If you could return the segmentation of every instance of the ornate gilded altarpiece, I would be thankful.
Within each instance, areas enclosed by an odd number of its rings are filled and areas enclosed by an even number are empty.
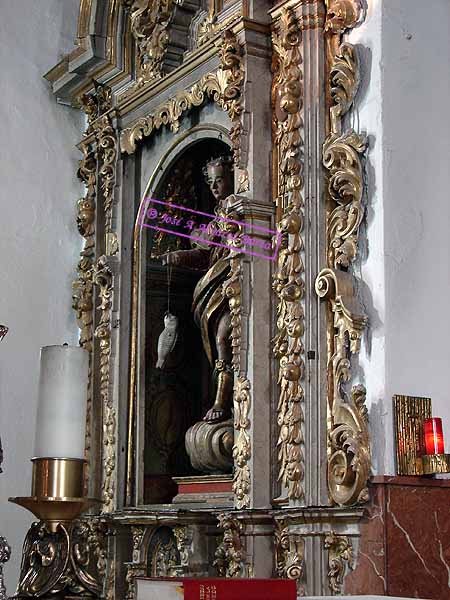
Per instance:
[[[77,225],[84,241],[73,286],[73,305],[80,329],[80,342],[91,354],[86,449],[89,495],[102,498],[102,510],[81,520],[90,527],[85,559],[90,551],[101,557],[96,583],[79,595],[134,599],[136,575],[166,576],[281,577],[296,578],[300,595],[338,594],[358,552],[359,524],[371,465],[364,387],[354,382],[353,370],[366,320],[356,296],[358,281],[354,271],[363,212],[363,161],[366,139],[346,125],[359,83],[357,50],[344,40],[347,31],[363,22],[364,12],[359,0],[105,0],[81,0],[76,48],[46,75],[57,98],[86,112],[86,129],[78,145],[81,155],[78,173],[86,193],[77,203]],[[200,204],[197,184],[189,178],[212,149],[229,152],[234,162],[233,211],[240,221],[278,231],[273,243],[280,242],[275,262],[237,252],[232,256],[226,289],[231,317],[232,369],[234,374],[232,471],[221,476],[204,474],[202,481],[229,482],[228,494],[172,501],[152,495],[146,476],[146,456],[163,451],[154,431],[145,410],[147,390],[144,323],[158,302],[158,286],[164,282],[136,221],[144,197],[175,198],[196,209]],[[173,484],[171,475],[190,475],[179,466],[180,473],[164,471],[165,483]],[[191,284],[188,275],[178,286],[186,291]]]

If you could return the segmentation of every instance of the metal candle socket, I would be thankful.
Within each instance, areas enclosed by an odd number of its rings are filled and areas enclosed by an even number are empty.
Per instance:
[[[83,512],[100,501],[95,499],[85,497],[83,492],[84,484],[84,475],[85,461],[81,459],[63,458],[32,458],[33,466],[31,497],[14,497],[9,500],[29,510],[39,519],[47,522],[51,531],[56,531],[58,524],[71,522]]]

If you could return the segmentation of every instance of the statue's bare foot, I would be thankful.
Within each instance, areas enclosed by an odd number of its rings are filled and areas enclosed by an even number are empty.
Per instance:
[[[205,421],[211,423],[216,423],[221,421],[226,420],[227,417],[224,409],[217,407],[214,406],[210,409],[209,409],[203,419]]]

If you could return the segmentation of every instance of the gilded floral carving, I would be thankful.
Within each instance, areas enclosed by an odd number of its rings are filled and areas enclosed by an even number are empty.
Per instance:
[[[360,228],[364,213],[362,202],[363,190],[363,175],[362,156],[366,148],[366,138],[350,129],[343,132],[343,118],[352,105],[359,86],[359,70],[356,52],[352,44],[344,43],[339,45],[340,37],[345,29],[355,26],[362,16],[361,5],[355,0],[330,0],[327,4],[328,9],[326,29],[330,35],[328,46],[332,53],[329,78],[330,120],[330,132],[323,145],[323,163],[328,172],[328,182],[327,257],[328,267],[321,270],[316,279],[316,291],[319,297],[328,300],[331,318],[329,334],[328,377],[329,401],[329,425],[328,488],[332,501],[339,505],[350,505],[365,502],[368,498],[367,482],[370,472],[371,460],[365,399],[366,391],[362,385],[352,386],[351,356],[359,353],[362,334],[367,324],[367,319],[357,297],[358,282],[350,270],[357,256]]]
[[[365,408],[365,390],[363,386],[354,386],[350,395],[346,391],[345,386],[351,379],[351,355],[359,352],[362,333],[367,323],[367,319],[357,301],[353,276],[345,271],[329,269],[322,269],[316,281],[316,291],[319,297],[329,300],[333,318],[334,334],[333,345],[334,351],[329,360],[329,371],[332,381],[331,428],[329,432],[330,448],[330,455],[328,459],[328,485],[330,494],[334,502],[340,505],[350,505],[367,501],[368,497],[367,482],[370,471],[370,451],[367,421],[367,412]]]
[[[233,480],[233,490],[235,497],[235,505],[237,509],[250,508],[250,501],[251,475],[250,468],[248,463],[251,457],[251,442],[249,432],[250,423],[249,416],[251,399],[250,392],[250,382],[245,377],[238,377],[235,386],[233,398],[234,408],[234,420],[235,442],[233,448],[233,456],[235,469]]]
[[[245,569],[245,551],[242,543],[243,525],[229,513],[223,513],[217,516],[219,521],[218,525],[223,531],[223,538],[216,551],[213,566],[215,566],[220,577],[242,577]]]
[[[304,420],[302,406],[304,399],[302,381],[304,374],[304,348],[303,344],[304,314],[302,300],[304,293],[304,266],[302,261],[303,241],[302,237],[304,205],[301,189],[303,185],[301,151],[302,143],[302,79],[300,45],[301,33],[294,11],[286,8],[282,13],[278,29],[273,33],[274,65],[274,76],[272,90],[273,114],[273,137],[276,148],[277,202],[281,216],[277,226],[281,239],[277,267],[273,282],[273,289],[278,299],[277,310],[277,333],[274,340],[274,355],[279,361],[279,397],[277,411],[277,419],[279,427],[278,450],[279,472],[278,478],[283,485],[282,496],[286,493],[289,499],[301,500],[304,496],[302,482],[304,475],[303,434],[302,429]]]
[[[353,551],[351,543],[347,536],[337,535],[332,531],[326,533],[324,541],[325,548],[328,549],[328,577],[329,585],[333,595],[340,595],[342,592],[342,587],[347,568],[353,568]]]
[[[141,526],[132,526],[131,529],[132,535],[133,547],[132,558],[134,563],[140,562],[140,556],[142,543],[145,532],[145,528]]]
[[[323,163],[329,174],[328,189],[335,206],[330,215],[328,226],[328,261],[330,266],[348,268],[357,255],[357,246],[360,226],[364,211],[361,203],[363,191],[363,181],[361,157],[366,148],[366,138],[350,130],[342,134],[341,120],[352,104],[359,83],[358,66],[354,48],[349,44],[342,44],[331,69],[331,92],[333,104],[330,110],[331,126],[332,131],[325,141],[323,149]]]
[[[193,534],[192,528],[185,526],[175,526],[173,529],[173,533],[176,541],[176,545],[178,550],[180,559],[179,572],[180,576],[186,575],[189,571],[189,558],[192,552]]]
[[[114,508],[115,493],[116,441],[116,412],[110,392],[110,367],[111,345],[111,318],[113,287],[113,274],[108,264],[106,256],[101,256],[96,262],[94,270],[94,283],[99,287],[100,309],[100,321],[95,330],[95,337],[99,338],[100,350],[100,393],[103,409],[103,457],[102,498],[103,504],[102,511],[106,513],[111,512]]]
[[[361,0],[325,0],[327,7],[327,12],[325,26],[325,31],[334,34],[342,34],[345,30],[353,28],[360,22],[364,14]]]
[[[77,225],[79,233],[84,239],[84,244],[80,254],[80,259],[77,266],[77,278],[72,285],[72,307],[75,312],[77,323],[80,330],[79,345],[89,351],[88,391],[87,399],[85,456],[89,466],[91,443],[92,386],[92,363],[93,331],[93,275],[95,255],[95,223],[96,173],[97,163],[95,153],[91,145],[84,143],[81,146],[83,157],[79,164],[78,177],[86,187],[86,195],[77,202]],[[87,467],[85,474],[86,478],[90,475]]]
[[[105,241],[106,255],[112,255],[118,252],[117,238],[112,228],[112,216],[113,210],[114,190],[116,178],[116,168],[118,145],[117,135],[109,116],[105,114],[96,125],[96,134],[98,151],[99,169],[99,185],[102,192],[104,212]]]
[[[176,6],[182,4],[183,0],[123,0],[124,6],[129,10],[132,34],[136,42],[137,55],[136,62],[137,77],[135,87],[139,88],[151,81],[163,77],[163,63],[169,40],[168,28],[172,20]]]
[[[296,580],[298,592],[300,596],[304,595],[304,588],[302,584],[305,574],[305,547],[304,540],[300,535],[290,532],[287,523],[283,520],[277,522],[277,527],[274,532],[275,538],[275,569],[278,577]]]
[[[81,107],[87,116],[88,120],[88,126],[86,134],[89,134],[94,128],[94,121],[112,108],[112,94],[111,89],[107,86],[94,81],[94,91],[90,94],[83,94],[79,100]]]

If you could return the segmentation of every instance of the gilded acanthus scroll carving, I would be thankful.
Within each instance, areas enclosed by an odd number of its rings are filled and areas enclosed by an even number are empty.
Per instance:
[[[245,566],[245,550],[242,542],[243,524],[229,513],[223,513],[217,516],[219,521],[218,526],[223,529],[223,540],[219,545],[215,553],[215,559],[213,563],[220,577],[240,577],[244,576]]]
[[[130,154],[135,153],[136,143],[167,124],[173,132],[177,132],[179,128],[179,121],[184,112],[192,108],[202,105],[208,97],[212,98],[219,106],[228,112],[233,125],[231,133],[230,132],[236,159],[239,155],[240,119],[242,111],[241,98],[244,75],[242,55],[242,50],[235,36],[227,30],[224,34],[221,52],[221,65],[217,72],[205,75],[188,90],[183,90],[157,108],[152,114],[139,119],[121,132],[120,141],[121,151]]]
[[[103,197],[105,236],[105,246],[107,255],[112,255],[118,253],[118,246],[116,234],[112,231],[112,221],[114,190],[116,175],[116,167],[118,144],[117,135],[109,116],[106,115],[101,117],[96,127],[96,131],[99,165],[99,183]]]
[[[273,37],[274,59],[274,77],[272,89],[273,117],[273,135],[276,148],[276,168],[278,180],[277,202],[281,216],[277,226],[281,239],[277,268],[272,286],[278,299],[277,312],[277,333],[274,342],[274,356],[279,359],[279,390],[278,413],[279,436],[278,441],[279,479],[286,490],[288,498],[298,500],[304,497],[302,482],[304,474],[303,437],[302,427],[304,421],[302,405],[305,397],[302,382],[304,371],[304,348],[303,344],[304,316],[302,301],[304,293],[304,266],[302,260],[303,242],[302,235],[304,203],[301,190],[303,185],[301,156],[302,138],[302,79],[300,46],[301,34],[294,11],[286,8],[282,14],[279,25],[279,31],[275,31]]]
[[[80,104],[88,119],[88,126],[86,134],[89,134],[94,128],[95,121],[112,107],[112,94],[111,89],[107,86],[94,81],[93,80],[94,90],[92,93],[82,95],[79,100]]]
[[[197,47],[203,44],[215,34],[220,26],[217,17],[223,7],[223,0],[208,0],[208,11],[206,16],[199,26],[197,33]]]
[[[366,147],[366,138],[350,130],[342,134],[342,118],[349,109],[356,93],[359,81],[357,58],[354,48],[349,44],[342,44],[331,69],[331,92],[333,103],[330,112],[332,133],[326,139],[323,149],[323,163],[329,173],[328,189],[331,197],[336,205],[329,218],[328,229],[328,261],[330,266],[348,268],[357,255],[357,247],[360,223],[363,217],[363,208],[361,203],[363,188],[361,157]]]
[[[347,29],[355,27],[361,20],[363,16],[363,8],[360,0],[325,0],[327,7],[327,12],[325,26],[325,32],[336,34],[341,34]]]
[[[114,509],[116,466],[116,412],[110,392],[110,367],[111,345],[111,320],[113,285],[113,275],[106,256],[101,256],[96,262],[94,270],[94,282],[99,288],[100,304],[99,308],[101,312],[100,321],[95,331],[95,335],[100,341],[100,393],[103,409],[103,458],[102,497],[103,503],[102,512],[107,513]]]
[[[182,4],[183,0],[122,0],[123,5],[130,11],[131,31],[136,42],[137,55],[136,62],[137,78],[134,86],[138,88],[151,81],[163,77],[163,62],[169,40],[168,27],[172,19],[176,6]]]
[[[251,472],[248,464],[251,457],[251,442],[249,432],[250,422],[249,417],[251,397],[250,394],[250,382],[244,377],[238,377],[235,386],[233,398],[234,410],[234,420],[235,442],[233,448],[233,456],[235,469],[233,480],[233,490],[235,498],[235,506],[239,509],[250,507]]]
[[[349,393],[346,388],[352,379],[350,356],[359,353],[362,333],[367,324],[367,319],[357,297],[357,280],[351,272],[352,264],[357,256],[360,225],[364,214],[362,203],[363,187],[362,155],[366,148],[366,138],[352,130],[342,132],[344,116],[351,107],[359,85],[358,64],[355,49],[346,42],[337,47],[335,38],[328,44],[330,48],[338,48],[330,66],[330,132],[323,145],[323,163],[328,172],[329,212],[327,227],[327,255],[328,267],[322,270],[317,277],[315,288],[319,297],[328,300],[332,317],[333,334],[330,345],[328,364],[330,426],[329,434],[328,481],[329,493],[334,503],[341,505],[350,505],[368,501],[367,481],[370,471],[370,450],[364,386],[354,386]],[[328,30],[337,37],[347,28],[355,25],[361,15],[359,2],[344,0],[334,2],[330,0],[327,18]]]
[[[343,271],[323,268],[316,281],[316,291],[319,297],[329,300],[333,317],[333,324],[335,332],[333,343],[334,351],[329,363],[330,394],[332,393],[331,419],[332,423],[329,433],[330,453],[328,460],[328,485],[330,494],[334,502],[340,505],[349,505],[368,501],[367,481],[370,470],[370,454],[367,415],[365,407],[365,390],[363,386],[354,386],[349,398],[343,386],[351,380],[351,368],[350,355],[359,353],[361,336],[368,320],[357,302],[353,276]]]
[[[303,585],[305,573],[305,545],[304,540],[300,535],[289,532],[288,524],[283,520],[277,522],[277,528],[274,533],[275,537],[275,569],[278,577],[296,580],[298,592],[300,596],[304,595],[304,589]]]
[[[340,595],[342,592],[342,587],[347,568],[353,568],[353,550],[351,542],[347,536],[337,535],[332,531],[328,531],[325,536],[324,543],[325,548],[328,549],[328,577],[329,585],[333,595]]]
[[[90,144],[83,143],[81,147],[83,157],[79,164],[78,177],[86,187],[86,195],[77,202],[77,225],[79,233],[84,239],[84,244],[77,267],[77,278],[72,285],[73,294],[72,299],[72,307],[75,312],[77,323],[80,330],[79,345],[89,351],[89,368],[87,402],[86,427],[85,456],[89,463],[91,444],[92,385],[92,359],[93,333],[93,271],[95,256],[95,226],[96,170],[97,164],[95,152]],[[88,469],[86,469],[86,477],[89,477]]]

